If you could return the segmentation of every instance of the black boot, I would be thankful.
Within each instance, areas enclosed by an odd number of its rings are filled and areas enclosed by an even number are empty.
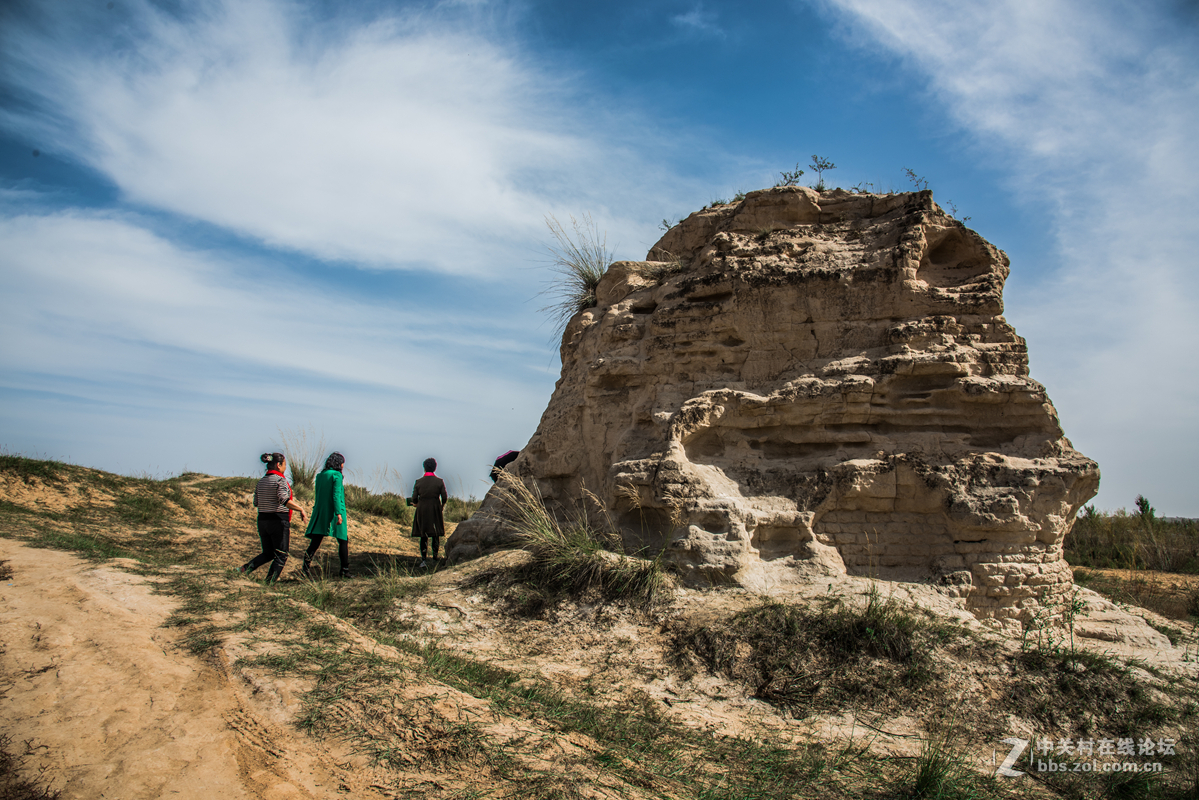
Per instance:
[[[266,579],[267,585],[272,584],[278,580],[284,567],[286,562],[286,558],[273,560],[271,563]]]
[[[309,578],[311,569],[312,560],[312,556],[306,554],[304,557],[301,573],[304,578]]]
[[[340,571],[340,578],[345,579],[349,579],[353,577],[348,567],[343,566]]]

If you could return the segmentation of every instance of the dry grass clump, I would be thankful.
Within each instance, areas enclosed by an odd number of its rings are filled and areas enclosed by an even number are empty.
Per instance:
[[[315,476],[323,467],[326,454],[325,438],[323,434],[318,437],[311,425],[308,429],[301,428],[279,431],[282,450],[287,460],[294,490],[298,496],[309,493],[313,489]]]
[[[649,560],[625,555],[621,538],[613,529],[598,498],[588,492],[587,496],[597,505],[607,525],[603,529],[593,524],[583,510],[561,523],[547,510],[539,493],[514,476],[502,472],[499,480],[500,494],[507,513],[506,521],[514,529],[516,538],[530,555],[530,560],[513,575],[514,580],[540,596],[527,599],[543,601],[530,604],[541,608],[555,598],[597,594],[608,600],[624,600],[640,605],[650,605],[656,601],[669,583],[658,559]]]
[[[956,634],[951,626],[936,626],[890,599],[884,599],[873,585],[862,606],[832,602],[820,607],[805,608],[769,600],[736,615],[721,624],[682,632],[675,641],[681,663],[698,661],[711,672],[723,674],[748,686],[755,697],[802,716],[820,709],[837,708],[851,700],[869,699],[880,702],[889,697],[902,700],[934,679],[938,668],[932,652]]]
[[[0,800],[55,800],[61,796],[61,791],[48,788],[44,767],[38,771],[34,777],[26,777],[25,773],[30,771],[26,765],[27,757],[26,753],[14,753],[15,748],[10,736],[0,733]],[[23,744],[27,750],[31,742],[27,741]]]
[[[550,312],[556,323],[556,333],[560,335],[571,318],[576,314],[597,304],[596,289],[613,257],[606,244],[606,237],[599,234],[597,225],[588,213],[580,220],[570,216],[571,232],[551,214],[545,218],[555,243],[547,247],[552,260],[551,269],[561,277],[542,292],[555,300],[540,310]]]

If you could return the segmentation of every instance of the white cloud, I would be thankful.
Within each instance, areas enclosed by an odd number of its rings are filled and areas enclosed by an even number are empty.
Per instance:
[[[658,208],[647,208],[641,186],[665,172],[655,163],[653,134],[637,120],[621,119],[596,97],[500,43],[502,37],[425,16],[379,18],[371,24],[314,26],[303,6],[265,0],[217,3],[184,19],[145,3],[125,3],[131,17],[123,30],[103,16],[85,30],[73,30],[61,14],[46,23],[50,35],[28,27],[3,36],[11,81],[42,107],[40,113],[10,109],[0,114],[0,124],[36,134],[110,178],[130,201],[200,219],[278,247],[380,267],[415,267],[462,274],[494,274],[500,261],[527,260],[527,242],[544,240],[543,214],[591,211],[635,254],[650,243]],[[106,25],[113,25],[114,47],[95,46]],[[639,156],[610,141],[633,136]]]
[[[701,5],[697,5],[687,12],[671,17],[671,22],[677,27],[694,35],[718,38],[722,39],[726,37],[726,33],[719,24],[717,15],[713,12],[706,9]]]
[[[538,347],[497,313],[493,318],[467,317],[427,300],[420,305],[361,301],[338,293],[336,286],[304,284],[274,263],[201,251],[187,251],[141,227],[124,214],[61,212],[0,218],[0,238],[7,244],[0,256],[6,290],[0,304],[0,354],[8,371],[30,371],[99,380],[114,370],[135,371],[149,348],[212,358],[241,369],[294,376],[296,382],[328,381],[440,400],[461,396],[475,385],[479,352],[495,365],[488,378],[506,391],[525,394],[529,389],[504,376],[504,361],[524,361]],[[184,370],[161,373],[182,385],[195,383]]]
[[[520,446],[532,432],[555,377],[527,366],[543,347],[505,317],[455,311],[458,297],[363,301],[338,291],[337,284],[303,282],[276,263],[222,252],[186,250],[151,232],[129,214],[67,211],[14,215],[0,219],[0,273],[6,277],[0,307],[0,392],[10,399],[0,417],[5,447],[119,469],[177,471],[186,466],[227,474],[244,472],[240,456],[255,456],[282,429],[314,425],[365,467],[422,458],[433,451],[465,473],[486,475],[481,466],[507,447]]]
[[[903,57],[922,74],[947,111],[981,142],[1012,177],[1014,190],[1052,215],[1061,269],[1041,280],[1023,274],[1017,262],[1009,285],[1007,313],[1030,344],[1034,375],[1046,383],[1076,447],[1099,461],[1104,474],[1100,506],[1128,506],[1137,493],[1147,494],[1165,513],[1199,515],[1191,453],[1199,443],[1199,377],[1191,366],[1199,343],[1199,276],[1194,257],[1199,248],[1199,153],[1191,142],[1199,124],[1199,55],[1192,32],[1173,28],[1155,5],[1049,0],[964,4],[938,0],[831,0],[856,26]]]

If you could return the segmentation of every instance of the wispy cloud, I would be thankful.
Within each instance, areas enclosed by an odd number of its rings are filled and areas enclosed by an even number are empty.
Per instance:
[[[376,18],[367,24],[313,25],[305,6],[262,0],[216,3],[182,16],[133,0],[122,4],[126,18],[95,16],[79,29],[66,20],[69,9],[47,10],[42,26],[11,27],[3,39],[10,84],[32,104],[3,111],[0,123],[48,143],[44,148],[77,159],[108,177],[131,202],[199,219],[265,242],[315,256],[383,267],[417,268],[464,274],[488,274],[501,259],[527,258],[526,241],[544,239],[543,214],[590,210],[634,249],[649,244],[654,209],[643,215],[636,180],[664,174],[653,158],[652,131],[624,124],[596,98],[489,34],[462,20],[412,13]],[[636,148],[627,148],[627,140],[631,131],[642,131]],[[631,201],[618,211],[613,199]]]
[[[112,467],[180,469],[179,457],[196,467],[229,469],[239,449],[265,447],[278,428],[316,424],[367,465],[396,460],[395,448],[443,453],[449,462],[472,470],[483,453],[519,444],[531,431],[554,379],[541,368],[542,346],[498,309],[490,315],[457,310],[455,297],[364,301],[330,282],[305,281],[273,259],[183,248],[151,231],[132,213],[67,211],[7,215],[0,220],[0,271],[6,278],[0,300],[0,393],[5,399],[6,446],[21,445],[27,431],[36,431],[35,448]],[[163,441],[180,450],[162,457]]]
[[[1102,505],[1128,505],[1137,493],[1153,493],[1163,508],[1194,508],[1192,452],[1199,443],[1199,376],[1188,366],[1199,346],[1199,271],[1194,269],[1199,243],[1199,155],[1188,132],[1199,129],[1199,52],[1193,25],[1176,26],[1161,16],[1161,5],[1056,0],[965,5],[939,0],[831,0],[870,40],[884,43],[921,73],[948,113],[976,138],[1012,178],[1012,188],[1052,216],[1061,267],[1048,276],[1026,276],[1017,262],[1009,288],[1008,314],[1029,340],[1035,375],[1046,383],[1078,448],[1100,461],[1104,474]]]
[[[723,39],[727,34],[719,23],[717,14],[707,9],[701,4],[695,6],[686,12],[671,17],[671,23],[681,30],[689,34],[698,36]]]
[[[136,218],[120,213],[68,211],[0,218],[0,237],[7,243],[0,258],[6,286],[0,305],[0,352],[8,369],[96,379],[128,367],[131,349],[145,346],[216,358],[245,370],[403,392],[424,399],[447,399],[464,393],[482,373],[505,391],[525,392],[498,362],[508,359],[526,360],[538,349],[525,333],[509,325],[501,311],[486,317],[461,313],[428,297],[419,302],[370,302],[338,291],[336,283],[306,283],[276,262],[221,252],[188,251],[139,225]],[[167,370],[158,376],[190,383],[185,370]],[[465,364],[458,352],[482,364]]]

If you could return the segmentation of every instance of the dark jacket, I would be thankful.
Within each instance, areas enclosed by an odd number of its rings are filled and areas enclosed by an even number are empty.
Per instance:
[[[416,507],[411,537],[444,537],[443,505],[448,501],[448,495],[443,480],[430,473],[415,481],[413,495],[410,500]]]

